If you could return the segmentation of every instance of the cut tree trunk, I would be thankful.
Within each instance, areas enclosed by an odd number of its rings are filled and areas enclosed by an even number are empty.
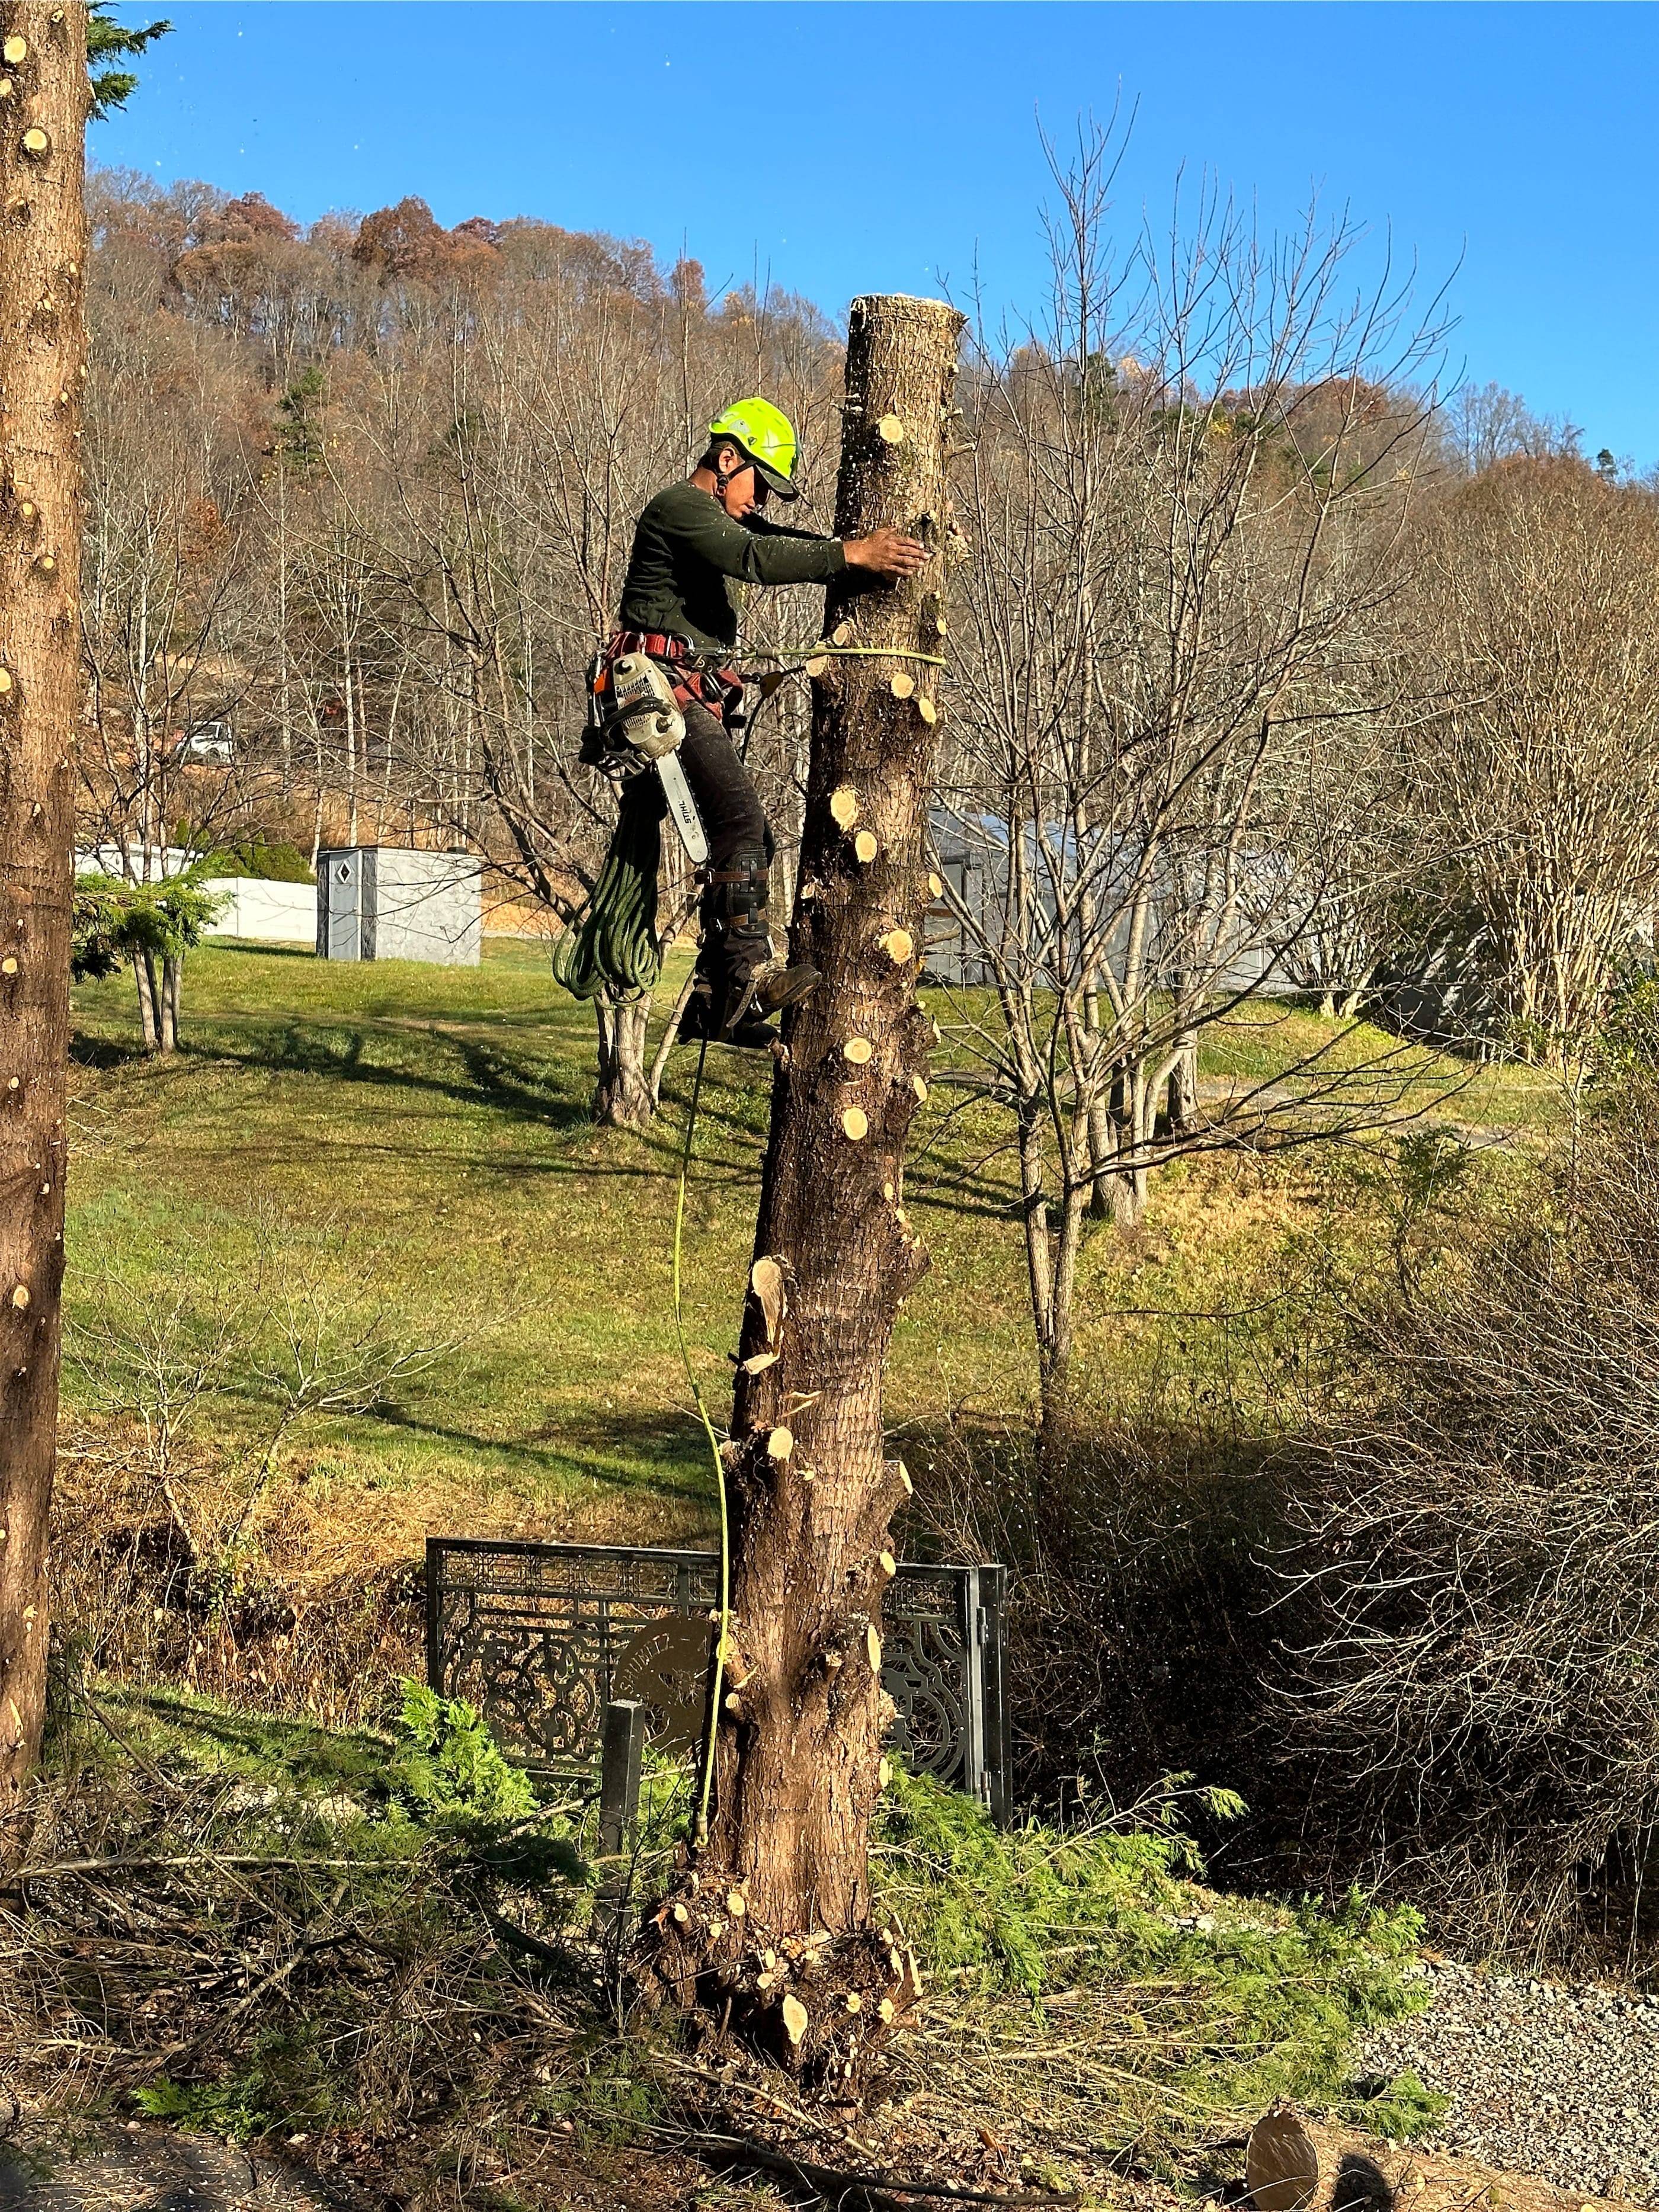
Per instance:
[[[78,612],[82,496],[78,442],[85,348],[82,289],[88,252],[82,180],[88,89],[85,7],[75,0],[8,0],[5,72],[10,82],[0,146],[0,1036],[4,1036],[4,1087],[0,1089],[0,1854],[19,1839],[27,1781],[38,1754],[45,1715],[47,1650],[46,1541],[58,1414],[73,841],[70,746],[82,705]]]
[[[720,1695],[713,1823],[690,1885],[664,1912],[660,1969],[683,2000],[715,2010],[809,2079],[854,2091],[868,2057],[916,1992],[915,1966],[872,1922],[866,1850],[890,1707],[880,1686],[882,1599],[894,1570],[889,1524],[908,1479],[883,1449],[883,1372],[898,1307],[927,1265],[902,1203],[906,1133],[922,1097],[932,1026],[915,999],[927,887],[927,812],[936,773],[944,573],[949,526],[943,454],[962,316],[939,301],[872,296],[853,305],[836,531],[849,538],[885,524],[921,538],[931,558],[914,581],[872,588],[852,571],[830,587],[825,632],[859,655],[829,659],[814,676],[811,759],[790,957],[820,969],[819,988],[787,1018],[778,1060],[727,1465],[732,1529],[732,1618]]]

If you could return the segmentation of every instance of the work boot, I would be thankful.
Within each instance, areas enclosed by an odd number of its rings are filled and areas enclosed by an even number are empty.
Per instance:
[[[715,1021],[715,995],[706,980],[700,980],[681,1015],[676,1041],[683,1044],[704,1039],[744,1048],[766,1049],[779,1040],[779,1031],[763,1018],[759,1010],[752,1006],[730,1026],[722,1026]]]
[[[702,1037],[752,1048],[764,1048],[778,1040],[778,1032],[765,1018],[807,998],[821,981],[818,970],[805,963],[787,964],[773,957],[769,939],[763,933],[719,929],[706,939],[700,956],[698,983],[679,1023],[680,1041]]]

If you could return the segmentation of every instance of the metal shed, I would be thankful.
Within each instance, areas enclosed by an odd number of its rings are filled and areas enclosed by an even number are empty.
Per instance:
[[[481,957],[481,863],[473,854],[380,846],[358,846],[323,850],[318,860],[317,957],[347,961],[400,959],[455,965],[477,965]]]

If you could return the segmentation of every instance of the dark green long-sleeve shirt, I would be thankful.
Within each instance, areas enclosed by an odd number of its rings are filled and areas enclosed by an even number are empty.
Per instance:
[[[624,629],[671,634],[700,647],[735,646],[738,618],[727,580],[765,585],[826,581],[845,568],[845,554],[841,540],[788,529],[757,514],[740,524],[729,517],[712,495],[684,480],[655,495],[640,516],[622,596],[619,621]]]

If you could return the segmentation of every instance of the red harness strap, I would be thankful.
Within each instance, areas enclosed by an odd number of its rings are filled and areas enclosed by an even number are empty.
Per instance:
[[[726,712],[738,702],[744,688],[736,670],[727,666],[708,670],[686,664],[693,652],[684,641],[672,635],[617,630],[608,641],[604,656],[607,665],[625,653],[641,653],[666,666],[677,703],[682,709],[694,702],[702,705],[723,724]]]

